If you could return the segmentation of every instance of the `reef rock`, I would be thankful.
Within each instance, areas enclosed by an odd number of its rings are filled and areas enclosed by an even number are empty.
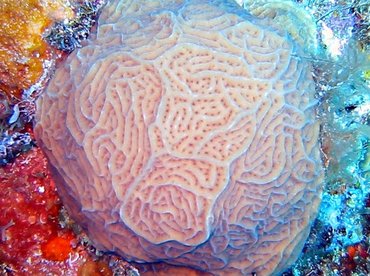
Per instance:
[[[298,257],[317,211],[321,194],[322,178],[318,139],[319,125],[315,118],[314,83],[312,79],[310,62],[302,58],[302,50],[285,33],[269,27],[269,22],[252,17],[233,1],[123,1],[113,0],[103,10],[97,30],[84,47],[71,54],[64,65],[57,70],[45,93],[38,100],[37,122],[35,128],[39,143],[49,158],[62,199],[72,215],[84,226],[98,247],[117,252],[129,261],[166,263],[191,267],[211,272],[216,275],[267,275],[281,272]]]

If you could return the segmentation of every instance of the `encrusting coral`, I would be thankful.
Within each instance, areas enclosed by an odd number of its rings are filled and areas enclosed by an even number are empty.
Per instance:
[[[164,262],[209,271],[217,275],[249,275],[254,272],[259,275],[278,274],[298,257],[319,204],[322,185],[322,174],[318,142],[319,125],[315,120],[314,86],[308,61],[300,58],[302,51],[286,34],[267,26],[270,22],[253,17],[232,1],[126,1],[112,0],[103,10],[97,31],[82,48],[71,54],[64,65],[58,69],[46,92],[39,98],[35,130],[38,141],[50,161],[60,194],[71,215],[87,229],[92,240],[102,249],[116,251],[128,260],[140,262]]]
[[[20,99],[23,91],[28,89],[33,85],[44,78],[45,71],[49,65],[45,65],[56,55],[55,50],[50,47],[43,39],[43,34],[55,21],[73,17],[73,12],[67,1],[57,0],[52,1],[48,0],[41,1],[37,0],[25,0],[21,1],[3,0],[0,3],[0,92],[10,97],[14,97]]]

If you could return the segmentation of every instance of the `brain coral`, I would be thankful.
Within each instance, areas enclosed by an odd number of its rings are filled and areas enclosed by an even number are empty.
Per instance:
[[[37,121],[35,128],[39,143],[49,158],[61,196],[70,212],[87,230],[95,244],[103,249],[116,251],[128,260],[140,262],[164,262],[206,270],[218,275],[248,275],[254,271],[263,276],[280,272],[296,259],[308,234],[309,227],[317,211],[321,190],[321,167],[318,142],[319,127],[314,117],[314,85],[310,72],[310,64],[300,57],[300,49],[286,34],[268,27],[268,22],[252,17],[231,1],[125,1],[113,0],[106,6],[99,20],[97,31],[84,47],[70,55],[66,63],[57,70],[54,78],[38,101]]]

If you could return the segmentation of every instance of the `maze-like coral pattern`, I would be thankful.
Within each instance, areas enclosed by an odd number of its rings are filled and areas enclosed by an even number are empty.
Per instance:
[[[100,19],[97,32],[87,45],[70,56],[66,64],[57,71],[45,94],[38,101],[36,132],[54,170],[62,197],[73,215],[87,228],[93,240],[104,249],[115,250],[130,260],[149,262],[163,260],[171,264],[191,266],[221,275],[246,275],[256,271],[262,275],[279,272],[294,260],[302,247],[318,205],[321,188],[321,174],[318,144],[318,126],[314,117],[314,89],[309,63],[299,57],[299,49],[285,35],[266,27],[267,23],[252,18],[231,2],[219,1],[153,1],[140,5],[139,1],[116,1],[106,7]]]

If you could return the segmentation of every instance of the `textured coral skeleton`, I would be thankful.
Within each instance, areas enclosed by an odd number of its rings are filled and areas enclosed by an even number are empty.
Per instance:
[[[146,2],[113,0],[106,6],[100,18],[97,31],[84,47],[71,54],[64,66],[58,69],[46,92],[39,98],[35,130],[39,143],[49,158],[62,199],[74,218],[86,228],[98,247],[117,252],[130,261],[147,262],[165,261],[170,264],[189,266],[221,275],[245,275],[255,272],[262,275],[281,272],[298,257],[319,204],[322,177],[318,143],[319,126],[315,119],[314,85],[308,61],[299,57],[303,52],[285,33],[269,27],[269,21],[254,18],[232,1],[156,1]]]

